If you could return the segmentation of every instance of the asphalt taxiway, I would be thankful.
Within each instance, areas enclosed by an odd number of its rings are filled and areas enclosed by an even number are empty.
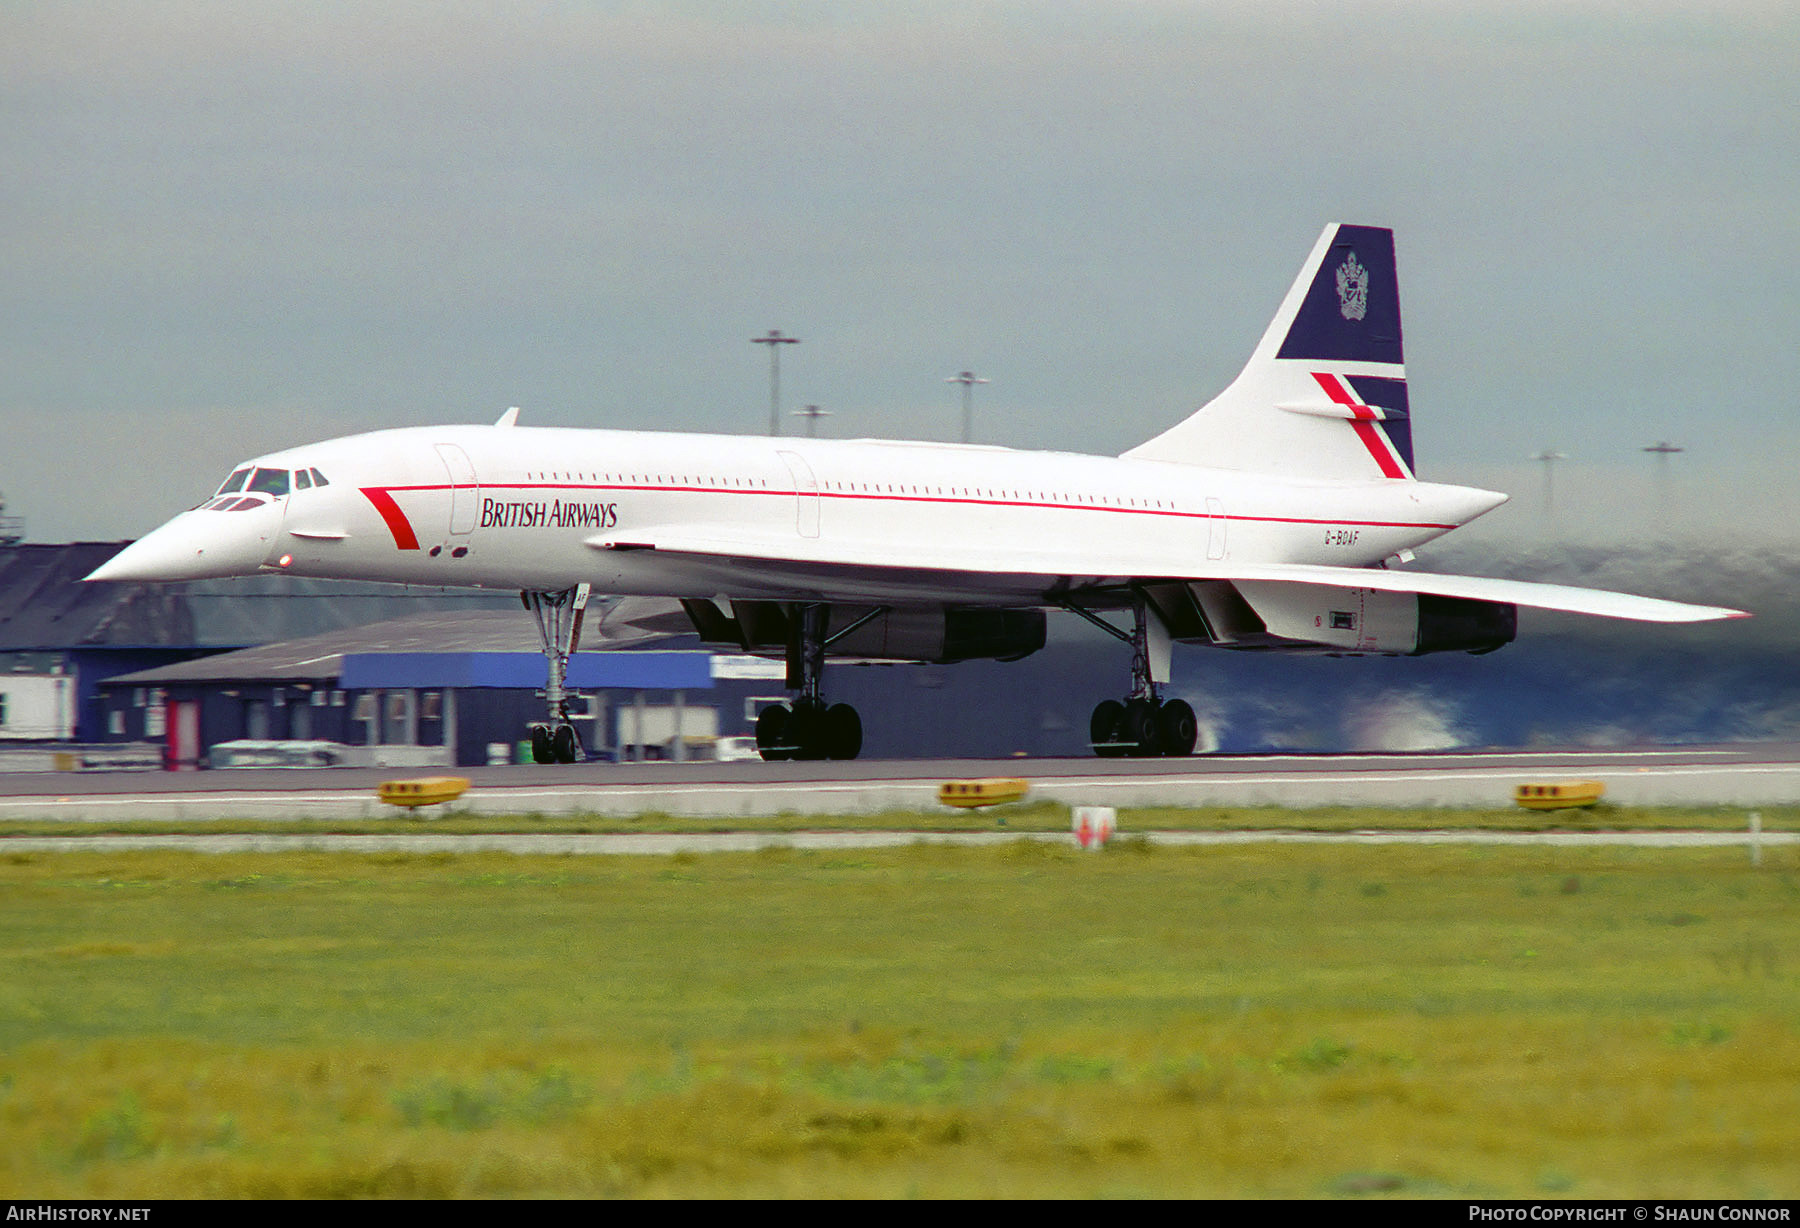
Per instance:
[[[337,819],[394,816],[401,812],[375,799],[380,781],[453,772],[472,781],[454,809],[474,813],[631,815],[655,812],[683,816],[751,819],[777,814],[873,813],[935,808],[938,785],[947,780],[1003,776],[1027,779],[1031,798],[1065,803],[1118,806],[1507,806],[1515,784],[1560,779],[1600,780],[1610,802],[1631,805],[1782,805],[1800,801],[1800,743],[1754,743],[1728,746],[1405,754],[1203,756],[1179,760],[1024,759],[789,763],[601,763],[444,769],[254,769],[184,773],[0,773],[0,818],[87,822],[132,819]]]

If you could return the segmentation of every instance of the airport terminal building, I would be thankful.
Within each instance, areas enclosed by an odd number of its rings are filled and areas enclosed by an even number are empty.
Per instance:
[[[116,676],[101,684],[110,737],[165,745],[169,767],[242,766],[278,762],[464,766],[529,758],[520,743],[530,723],[544,717],[545,664],[530,621],[517,609],[509,611],[455,611],[420,615],[294,639]],[[719,753],[720,739],[748,734],[757,702],[781,697],[781,663],[716,655],[692,645],[684,648],[577,652],[570,662],[571,716],[589,753],[604,758],[707,759]]]

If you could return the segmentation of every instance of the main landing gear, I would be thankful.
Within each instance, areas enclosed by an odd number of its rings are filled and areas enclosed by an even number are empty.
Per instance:
[[[1185,756],[1191,754],[1197,741],[1197,719],[1190,705],[1180,699],[1164,701],[1154,695],[1129,698],[1125,701],[1105,700],[1096,706],[1090,719],[1090,739],[1096,754],[1103,757],[1128,757]]]
[[[852,706],[842,703],[827,705],[821,695],[821,679],[826,647],[885,611],[878,609],[832,635],[828,635],[830,607],[824,603],[810,603],[790,607],[787,664],[787,686],[798,693],[791,705],[782,704],[763,709],[754,728],[758,750],[765,761],[791,760],[854,759],[860,753],[863,737],[860,716]]]
[[[1172,645],[1168,631],[1140,591],[1133,590],[1133,630],[1128,634],[1075,603],[1065,600],[1064,607],[1132,646],[1132,690],[1124,700],[1104,700],[1095,707],[1090,719],[1090,740],[1096,754],[1103,757],[1190,756],[1198,739],[1197,719],[1190,705],[1178,699],[1164,701],[1159,688],[1169,681]]]
[[[551,592],[523,591],[520,599],[536,620],[543,652],[548,660],[548,680],[543,693],[548,711],[548,721],[532,723],[529,730],[534,763],[574,763],[585,756],[568,713],[568,694],[565,687],[568,663],[577,646],[591,587],[585,583],[569,589]]]

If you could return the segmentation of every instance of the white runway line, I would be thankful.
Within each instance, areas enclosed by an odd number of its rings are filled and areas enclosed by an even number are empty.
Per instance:
[[[796,832],[555,834],[229,835],[180,835],[0,838],[0,853],[183,851],[206,853],[462,853],[503,852],[521,855],[670,855],[678,853],[753,852],[771,849],[822,850],[872,849],[925,844],[976,846],[1027,840],[1074,845],[1074,836],[1065,832],[850,832],[806,831]],[[1495,832],[1491,831],[1349,832],[1234,831],[1120,833],[1126,839],[1139,835],[1153,844],[1175,846],[1226,846],[1251,844],[1484,845],[1598,847],[1726,848],[1753,844],[1748,832]],[[1800,844],[1800,832],[1763,832],[1755,841],[1763,846]]]

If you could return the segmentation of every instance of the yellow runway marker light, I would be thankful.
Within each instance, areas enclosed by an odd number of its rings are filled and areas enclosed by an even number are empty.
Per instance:
[[[383,782],[378,788],[378,797],[382,802],[406,808],[445,804],[458,798],[469,788],[470,782],[468,778],[452,776],[441,776]]]
[[[1026,795],[1029,786],[1026,780],[1018,778],[988,778],[971,780],[948,781],[939,786],[938,797],[940,803],[959,808],[975,808],[1019,801]]]
[[[1566,780],[1550,782],[1529,782],[1515,787],[1514,798],[1517,805],[1530,809],[1543,810],[1593,806],[1600,800],[1605,788],[1603,782],[1588,780]]]

